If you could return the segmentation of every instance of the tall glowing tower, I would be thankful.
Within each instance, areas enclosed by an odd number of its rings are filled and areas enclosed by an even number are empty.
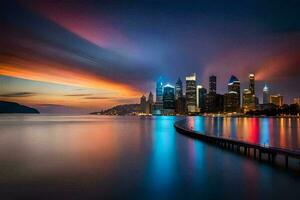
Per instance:
[[[177,100],[179,98],[183,97],[183,93],[182,82],[180,78],[178,78],[178,79],[175,86],[175,99]]]
[[[267,104],[270,103],[270,98],[269,89],[265,83],[265,85],[263,89],[263,104]]]
[[[253,74],[249,74],[249,89],[251,92],[251,93],[255,95],[255,75]]]
[[[163,99],[163,81],[161,76],[157,81],[156,84],[156,102],[161,103],[162,103]]]
[[[192,113],[196,112],[197,101],[196,92],[196,75],[194,72],[192,76],[187,76],[186,79],[186,103],[188,112]]]

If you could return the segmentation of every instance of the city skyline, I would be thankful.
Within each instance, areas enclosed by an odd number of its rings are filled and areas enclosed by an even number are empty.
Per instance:
[[[16,102],[37,108],[44,113],[86,113],[114,106],[119,104],[136,103],[142,94],[155,88],[155,80],[162,74],[166,82],[175,83],[179,74],[183,78],[193,72],[197,72],[197,79],[208,89],[208,77],[214,73],[218,78],[218,93],[226,94],[228,77],[234,74],[240,81],[241,88],[246,88],[248,72],[256,74],[256,88],[263,88],[266,81],[274,94],[281,93],[288,104],[300,96],[299,78],[300,74],[300,31],[298,3],[294,1],[283,2],[273,1],[271,5],[268,1],[220,2],[203,1],[195,2],[159,2],[152,4],[146,1],[131,2],[116,4],[112,2],[78,1],[34,1],[1,1],[0,66],[0,100]],[[258,93],[258,97],[262,100],[262,93]]]
[[[236,76],[231,75],[227,83],[227,93],[218,93],[218,78],[214,75],[208,76],[208,83],[209,87],[207,90],[197,79],[196,73],[193,73],[185,77],[185,85],[183,85],[180,76],[178,78],[174,86],[168,82],[164,82],[162,76],[160,76],[156,83],[156,101],[153,101],[153,95],[150,90],[148,101],[144,94],[140,99],[140,112],[135,111],[130,114],[153,115],[185,115],[222,114],[232,116],[256,115],[260,116],[295,115],[299,115],[299,98],[294,98],[292,103],[289,103],[284,100],[284,96],[279,93],[273,93],[269,86],[265,82],[265,84],[261,91],[256,88],[256,77],[254,73],[249,73],[248,78],[248,86],[244,88],[241,88],[240,81]],[[257,94],[262,94],[262,98],[260,99]]]

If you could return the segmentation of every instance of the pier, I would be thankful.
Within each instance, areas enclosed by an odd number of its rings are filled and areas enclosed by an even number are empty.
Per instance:
[[[231,138],[227,138],[218,136],[211,135],[207,135],[188,128],[184,123],[185,120],[180,120],[175,123],[174,126],[177,132],[184,135],[212,144],[219,146],[226,149],[240,153],[242,153],[247,156],[250,156],[252,151],[253,158],[262,161],[264,154],[268,161],[274,164],[276,160],[276,157],[281,156],[284,158],[284,164],[287,169],[289,165],[289,159],[291,158],[298,159],[300,164],[300,151],[276,147],[266,146],[264,145],[251,143],[244,141]]]

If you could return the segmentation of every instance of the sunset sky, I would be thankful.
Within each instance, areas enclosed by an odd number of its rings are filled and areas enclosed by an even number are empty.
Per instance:
[[[226,92],[229,76],[234,75],[240,79],[243,88],[247,87],[247,75],[255,72],[257,80],[256,94],[261,98],[263,85],[267,82],[272,93],[279,93],[284,95],[285,102],[291,103],[292,98],[300,96],[300,1],[190,1],[118,1],[64,1],[55,0],[17,1],[10,0],[0,2],[0,100],[16,102],[34,107],[45,113],[86,113],[119,104],[138,103],[140,95],[155,91],[155,80],[161,75],[166,82],[173,84],[179,76],[182,80],[193,72],[197,73],[197,82],[207,87],[209,75],[216,74],[218,81],[218,92],[222,93]]]

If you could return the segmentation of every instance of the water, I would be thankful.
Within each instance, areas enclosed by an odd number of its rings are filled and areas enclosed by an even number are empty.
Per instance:
[[[232,118],[210,117],[188,117],[184,123],[183,121],[183,125],[200,133],[205,134],[228,138],[236,139],[249,142],[250,143],[258,144],[273,147],[277,147],[294,150],[296,151],[300,151],[300,118]]]
[[[173,127],[173,123],[179,118],[173,117],[156,117],[150,118],[128,117],[94,116],[47,116],[1,115],[0,123],[0,199],[28,198],[47,199],[169,199],[222,199],[226,198],[241,199],[298,199],[300,195],[300,177],[299,173],[292,172],[250,159],[235,153],[224,150],[178,134]],[[229,134],[226,120],[230,121],[231,127],[236,127],[236,136],[240,135],[237,131],[245,129],[243,138],[250,138],[253,133],[258,141],[268,135],[268,142],[283,144],[278,138],[287,138],[284,144],[299,148],[299,140],[294,141],[299,135],[299,119],[283,119],[283,123],[291,127],[290,131],[282,127],[281,119],[267,119],[274,129],[267,134],[263,131],[266,119],[258,119],[257,134],[253,129],[251,119],[241,119],[243,126],[238,122],[232,123],[231,119],[220,119],[222,126],[209,125],[210,118],[194,117],[194,121],[203,121],[204,126],[197,126],[199,130],[204,127],[208,130],[224,130],[216,133]],[[281,130],[285,129],[285,133],[281,137]],[[247,123],[248,129],[243,128]],[[271,139],[273,135],[277,136]]]

